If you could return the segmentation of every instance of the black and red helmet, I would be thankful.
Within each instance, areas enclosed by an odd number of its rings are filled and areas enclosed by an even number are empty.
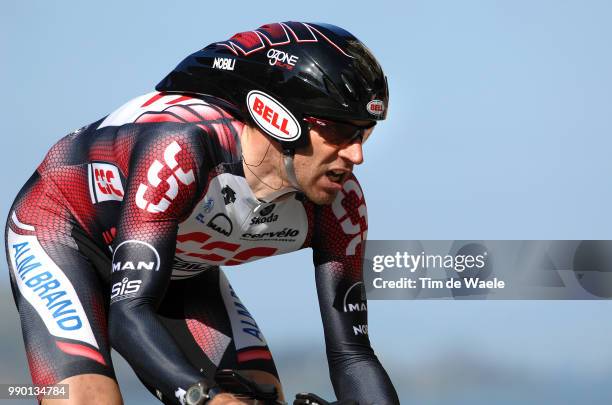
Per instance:
[[[209,95],[223,99],[233,104],[245,119],[251,119],[266,133],[281,143],[285,149],[292,149],[307,144],[308,123],[305,118],[316,117],[339,121],[358,120],[375,121],[385,119],[388,107],[388,91],[387,80],[379,63],[363,43],[342,28],[328,24],[293,22],[265,24],[254,31],[238,33],[226,41],[214,43],[188,56],[155,87],[158,91],[192,93]]]

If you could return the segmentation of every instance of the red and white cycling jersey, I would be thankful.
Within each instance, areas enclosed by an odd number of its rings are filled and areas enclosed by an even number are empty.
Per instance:
[[[149,385],[156,387],[168,398],[202,377],[176,348],[177,336],[161,322],[156,311],[181,279],[205,280],[207,271],[311,247],[333,383],[345,398],[361,383],[360,395],[384,398],[394,393],[389,380],[372,351],[367,334],[367,308],[362,283],[362,257],[367,228],[367,213],[363,194],[355,177],[348,178],[332,205],[318,206],[294,189],[281,190],[266,201],[256,199],[245,178],[239,140],[243,125],[230,106],[218,99],[190,95],[153,92],[134,99],[101,120],[67,135],[54,145],[16,199],[7,224],[7,248],[14,290],[29,303],[20,305],[23,322],[35,322],[24,335],[42,335],[36,331],[44,326],[62,353],[90,358],[98,366],[81,366],[82,371],[97,372],[110,364],[103,308],[110,303],[109,325],[112,342]],[[205,321],[182,320],[198,345],[218,366],[231,339],[239,362],[271,359],[260,330],[221,273],[211,294],[220,294],[232,326],[223,334],[206,327]],[[30,362],[38,382],[53,383],[62,372],[51,373],[56,357],[32,343],[27,343],[29,356],[48,360]],[[55,306],[61,301],[72,322],[72,329],[58,329]],[[87,270],[93,265],[104,284],[98,287]],[[187,317],[186,308],[178,315],[168,315],[173,326],[175,317]],[[42,265],[25,271],[25,260]],[[33,317],[44,319],[41,327]],[[218,349],[209,349],[215,341]]]

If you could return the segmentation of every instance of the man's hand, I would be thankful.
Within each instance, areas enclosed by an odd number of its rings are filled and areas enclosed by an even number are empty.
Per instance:
[[[358,402],[353,400],[343,400],[335,402],[329,402],[314,394],[310,393],[298,393],[292,405],[358,405]]]

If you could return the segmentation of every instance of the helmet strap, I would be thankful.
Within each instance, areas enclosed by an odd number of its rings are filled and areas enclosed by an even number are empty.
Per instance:
[[[302,189],[299,187],[295,173],[293,158],[295,153],[295,149],[283,148],[283,157],[285,169],[287,176],[289,182],[292,187],[300,191]]]

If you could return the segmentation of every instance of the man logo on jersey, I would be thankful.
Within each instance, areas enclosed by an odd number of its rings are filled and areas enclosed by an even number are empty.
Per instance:
[[[364,285],[363,282],[358,282],[349,287],[348,289],[344,294],[342,305],[343,312],[363,312],[367,311],[367,303]]]
[[[217,213],[206,225],[211,228],[217,232],[229,237],[233,230],[233,226],[231,221],[228,216],[222,213]]]
[[[112,272],[131,270],[139,270],[158,271],[160,267],[160,259],[159,254],[155,248],[149,243],[137,240],[127,240],[120,243],[114,250],[112,261]]]

